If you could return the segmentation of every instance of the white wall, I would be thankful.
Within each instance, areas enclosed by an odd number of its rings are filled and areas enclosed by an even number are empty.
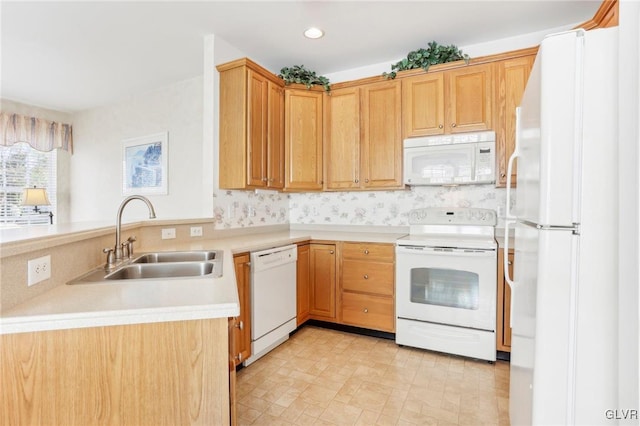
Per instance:
[[[640,131],[638,123],[640,122],[640,56],[640,2],[624,0],[619,5],[620,16],[619,29],[619,158],[619,222],[620,226],[619,239],[619,363],[619,407],[612,408],[640,410],[640,393],[638,388],[640,379],[639,352],[639,290],[640,276],[639,272],[640,258],[639,250],[640,184],[638,169],[640,162]],[[640,424],[638,417],[624,420],[623,424]]]
[[[201,217],[203,200],[202,189],[204,182],[211,178],[203,174],[202,158],[203,138],[203,80],[201,76],[129,98],[117,104],[84,111],[74,115],[74,154],[71,161],[71,221],[114,221],[120,203],[124,197],[122,193],[122,140],[162,132],[168,132],[168,195],[149,195],[159,219]],[[134,202],[128,205],[123,216],[124,220],[148,218],[146,206],[140,202]]]
[[[54,218],[55,223],[68,223],[71,217],[70,206],[70,170],[71,153],[67,151],[59,149],[56,153],[57,163],[57,179],[56,210]],[[73,119],[72,114],[68,113],[15,102],[3,98],[0,102],[2,111],[40,118],[53,121],[71,124]]]
[[[541,31],[525,34],[518,36],[465,46],[458,46],[461,50],[472,58],[532,47],[539,44],[545,35],[563,31],[576,25],[567,25],[560,27],[556,27]],[[395,58],[385,62],[367,65],[362,67],[332,73],[324,75],[333,83],[348,81],[371,76],[382,75],[382,72],[391,72],[391,65],[396,63],[403,58]],[[408,48],[407,53],[411,50],[421,47],[427,47],[425,42],[425,46],[413,46]]]

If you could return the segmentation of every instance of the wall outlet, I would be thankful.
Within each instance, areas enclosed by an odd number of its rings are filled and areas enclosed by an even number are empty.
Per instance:
[[[202,237],[203,235],[203,228],[200,226],[196,226],[198,227],[190,227],[190,236],[193,237]]]
[[[161,238],[164,239],[175,239],[176,237],[176,232],[175,228],[165,228],[161,230]]]
[[[46,256],[34,259],[28,261],[28,280],[27,284],[30,286],[47,279],[51,278],[51,259],[50,254]]]

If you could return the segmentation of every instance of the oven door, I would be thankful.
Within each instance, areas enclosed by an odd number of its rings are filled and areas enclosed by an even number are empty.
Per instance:
[[[466,249],[408,246],[397,246],[396,251],[396,309],[397,317],[401,318],[494,331],[496,319],[496,298],[497,254],[496,250]]]

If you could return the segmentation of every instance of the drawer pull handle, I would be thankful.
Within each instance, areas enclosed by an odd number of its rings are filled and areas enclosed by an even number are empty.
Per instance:
[[[364,277],[364,279],[368,279],[369,278],[367,274],[365,274]]]
[[[368,313],[368,308],[364,308],[363,312],[366,313]]]

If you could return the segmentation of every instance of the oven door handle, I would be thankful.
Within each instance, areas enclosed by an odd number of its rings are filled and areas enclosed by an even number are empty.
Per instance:
[[[420,256],[437,255],[463,257],[495,257],[497,251],[493,250],[473,249],[465,249],[443,248],[433,247],[411,246],[397,246],[397,254],[407,254]]]

